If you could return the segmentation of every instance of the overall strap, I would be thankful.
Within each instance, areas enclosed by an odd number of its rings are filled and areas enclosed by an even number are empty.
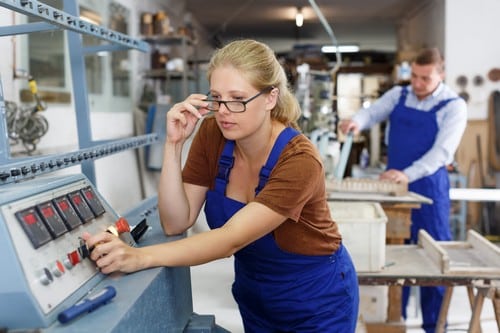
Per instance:
[[[218,163],[218,172],[215,181],[215,191],[225,195],[225,191],[229,178],[229,174],[234,164],[234,159],[233,154],[234,146],[235,142],[231,140],[227,140],[224,147]]]
[[[289,141],[297,135],[301,133],[298,131],[290,127],[287,127],[280,133],[275,143],[267,160],[265,165],[261,169],[259,175],[259,183],[255,190],[256,195],[260,192],[266,183],[272,170],[277,162],[282,151]]]
[[[406,97],[408,93],[408,88],[407,86],[403,86],[401,92],[400,98],[399,99],[398,104],[404,105],[406,100]]]
[[[441,101],[432,108],[429,112],[434,113],[435,113],[450,102],[459,98],[460,97],[456,97],[447,99]]]

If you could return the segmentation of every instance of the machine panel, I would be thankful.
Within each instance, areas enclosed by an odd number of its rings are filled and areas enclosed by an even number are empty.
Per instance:
[[[118,216],[96,192],[89,181],[82,175],[58,179],[54,181],[43,181],[43,186],[38,183],[18,185],[11,192],[7,189],[0,193],[0,249],[3,258],[0,262],[7,273],[0,276],[0,323],[10,328],[23,327],[46,327],[54,321],[60,309],[73,302],[78,293],[84,293],[92,284],[96,284],[103,278],[94,265],[87,257],[88,251],[81,251],[84,243],[80,237],[83,232],[97,233],[105,230],[117,220]],[[11,304],[25,304],[27,301],[29,306],[23,306],[23,317]],[[91,210],[86,192],[89,196],[95,211]],[[13,318],[19,318],[19,323],[15,322]]]

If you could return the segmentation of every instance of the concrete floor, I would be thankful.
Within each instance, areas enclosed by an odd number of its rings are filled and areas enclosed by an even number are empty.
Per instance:
[[[193,299],[193,307],[195,312],[199,314],[211,314],[215,315],[217,324],[229,331],[235,333],[243,333],[240,315],[231,294],[231,286],[233,279],[233,258],[227,258],[203,265],[197,266],[191,268]],[[456,287],[453,294],[448,319],[448,332],[455,331],[459,331],[466,332],[471,313],[465,287]],[[494,317],[494,313],[492,303],[488,298],[484,303],[481,318],[482,333],[490,333],[499,332]],[[420,313],[415,308],[414,296],[410,300],[407,324],[407,333],[423,333],[424,331],[420,328],[421,320]],[[364,331],[360,328],[359,333]]]

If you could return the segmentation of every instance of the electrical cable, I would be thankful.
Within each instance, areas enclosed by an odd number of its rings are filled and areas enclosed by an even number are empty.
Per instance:
[[[20,140],[27,153],[30,154],[36,150],[36,144],[38,143],[42,136],[46,134],[49,128],[48,122],[44,116],[39,113],[39,111],[43,111],[47,108],[45,102],[39,97],[36,80],[30,75],[24,71],[20,70],[14,70],[15,78],[18,73],[22,73],[24,75],[16,77],[20,77],[27,78],[30,90],[33,96],[35,102],[35,106],[21,107],[23,108],[18,107],[16,103],[9,101],[5,101],[6,111],[6,118],[8,133],[8,137],[12,140],[12,144],[18,144]]]
[[[42,136],[46,134],[49,128],[48,120],[42,115],[38,113],[38,107],[19,108],[16,103],[8,101],[5,102],[6,110],[6,118],[9,138],[16,144],[20,141],[26,150],[27,153],[29,154],[36,150],[36,146]]]
[[[340,54],[338,43],[333,31],[333,30],[325,18],[320,9],[317,5],[314,0],[309,0],[309,2],[311,6],[315,12],[327,33],[331,39],[333,43],[333,44],[336,48],[336,63],[334,67],[331,72],[332,72],[332,76],[333,75],[337,72],[341,65],[342,60],[341,57],[341,52]]]

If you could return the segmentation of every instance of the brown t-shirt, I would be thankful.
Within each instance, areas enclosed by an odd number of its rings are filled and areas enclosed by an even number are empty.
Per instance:
[[[308,138],[303,135],[298,135],[290,141],[283,150],[276,165],[272,171],[266,184],[259,194],[253,200],[264,205],[287,218],[273,233],[276,243],[282,250],[293,253],[305,255],[329,255],[337,250],[341,241],[341,237],[336,223],[332,220],[326,198],[326,194],[324,172],[320,156]],[[183,182],[203,186],[213,190],[218,167],[218,161],[226,141],[218,127],[214,117],[207,117],[202,123],[192,142],[190,150],[183,172]]]

